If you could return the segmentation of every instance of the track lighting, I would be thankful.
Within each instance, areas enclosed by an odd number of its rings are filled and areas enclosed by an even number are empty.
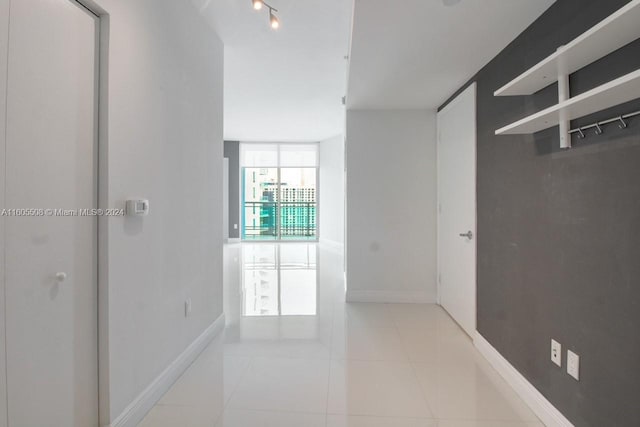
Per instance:
[[[280,25],[279,20],[273,13],[273,9],[270,9],[270,24],[273,29],[278,29]]]
[[[266,6],[269,10],[269,20],[271,28],[275,30],[280,27],[280,22],[278,17],[273,13],[279,11],[262,0],[252,0],[252,5],[255,10],[259,10]]]

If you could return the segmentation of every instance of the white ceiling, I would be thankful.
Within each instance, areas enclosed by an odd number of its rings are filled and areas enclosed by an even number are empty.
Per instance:
[[[281,22],[281,28],[276,31],[270,30],[267,10],[253,11],[250,0],[192,0],[208,21],[216,30],[225,44],[225,67],[224,137],[228,140],[276,142],[299,142],[318,141],[342,133],[344,118],[344,108],[341,102],[346,90],[346,75],[347,63],[344,57],[348,54],[352,7],[352,0],[266,0],[271,5],[279,10],[277,14]]]
[[[354,19],[349,71],[347,106],[353,109],[394,109],[437,108],[548,8],[556,0],[355,0]]]

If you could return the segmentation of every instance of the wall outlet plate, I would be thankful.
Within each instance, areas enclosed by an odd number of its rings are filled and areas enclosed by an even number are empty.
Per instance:
[[[189,317],[191,315],[192,309],[192,302],[191,298],[187,298],[189,299],[185,300],[185,317]]]
[[[551,361],[559,367],[563,366],[562,365],[562,351],[561,344],[558,342],[552,339],[551,342]]]
[[[568,349],[567,354],[567,373],[578,381],[579,381],[579,364],[580,366],[579,356]]]

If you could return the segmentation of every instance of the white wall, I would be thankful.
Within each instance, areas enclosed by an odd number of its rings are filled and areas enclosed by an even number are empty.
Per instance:
[[[9,14],[9,0],[0,0],[0,180],[0,210],[5,208],[5,154],[6,142],[5,138],[6,122],[6,88],[7,66],[7,47],[9,28],[8,24]],[[0,261],[0,304],[0,427],[7,427],[6,368],[5,329],[5,272],[4,259],[5,237],[4,233],[5,227],[5,218],[0,215]]]
[[[342,134],[323,141],[319,143],[319,214],[319,235],[320,241],[341,249],[344,243],[344,200],[345,196],[344,185],[344,138]]]
[[[437,293],[436,274],[436,112],[432,110],[384,110],[380,111],[348,110],[347,115],[346,161],[347,179],[347,223],[346,238],[347,300],[354,301],[399,302],[435,302]]]
[[[101,423],[105,425],[113,421],[208,327],[222,314],[222,142],[223,46],[218,37],[205,23],[189,0],[85,0],[108,14],[108,40],[108,61],[103,61],[103,81],[107,87],[107,111],[102,110],[101,184],[101,206],[122,207],[128,197],[144,197],[150,200],[151,214],[143,219],[115,217],[101,224],[100,316],[102,340],[107,344],[100,349],[101,391],[104,402]],[[0,0],[0,174],[4,183],[4,166],[8,0]],[[4,282],[0,282],[0,426],[6,426],[4,323]],[[193,300],[193,315],[187,319],[184,315],[185,298]],[[4,221],[0,217],[0,252],[4,247]],[[0,207],[4,207],[4,185],[0,185]]]
[[[144,219],[110,218],[106,234],[108,249],[108,290],[102,285],[102,310],[108,305],[108,349],[108,361],[102,360],[102,369],[108,369],[108,384],[101,384],[109,393],[109,407],[102,421],[113,421],[197,337],[222,314],[222,140],[223,46],[218,37],[205,23],[189,0],[95,0],[109,15],[108,104],[108,207],[122,207],[127,197],[142,197],[150,199],[150,215]],[[186,297],[193,300],[193,315],[185,319],[184,306]]]

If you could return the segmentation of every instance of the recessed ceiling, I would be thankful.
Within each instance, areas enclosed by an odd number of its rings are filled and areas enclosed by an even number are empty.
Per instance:
[[[350,56],[347,104],[350,109],[396,109],[437,108],[546,10],[556,0],[355,0],[352,41]]]
[[[318,141],[342,133],[344,121],[344,108],[341,103],[346,90],[346,76],[352,8],[351,0],[271,0],[267,2],[278,10],[281,28],[276,31],[269,28],[268,10],[254,11],[249,0],[193,0],[208,22],[215,28],[225,45],[224,137],[228,140],[276,142],[299,142]]]

